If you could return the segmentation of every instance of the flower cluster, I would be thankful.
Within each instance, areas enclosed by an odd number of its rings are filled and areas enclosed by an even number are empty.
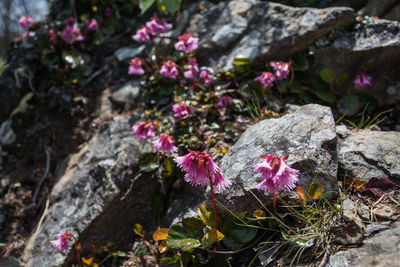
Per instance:
[[[183,119],[187,118],[191,116],[195,113],[195,109],[190,107],[189,107],[183,103],[179,102],[181,103],[174,104],[172,107],[172,108],[174,112],[174,117],[178,119]]]
[[[176,63],[170,60],[164,62],[160,70],[160,74],[164,77],[166,78],[175,79],[178,77],[179,73],[178,67]]]
[[[215,187],[215,191],[219,192],[231,185],[231,182],[227,180],[221,175],[219,167],[213,162],[211,155],[204,152],[194,151],[189,150],[189,153],[183,156],[175,158],[175,161],[179,167],[183,169],[186,172],[185,177],[185,181],[190,183],[194,186],[200,185],[205,187],[209,185],[211,180]]]
[[[275,80],[282,80],[287,78],[291,70],[291,63],[289,62],[278,62],[272,61],[274,62],[270,62],[270,66],[274,69],[275,73],[275,76],[273,73],[269,72],[264,72],[259,76],[255,78],[255,81],[258,81],[264,88],[268,88],[272,87]]]
[[[178,37],[179,41],[175,44],[175,48],[177,51],[181,51],[185,53],[189,53],[197,49],[198,45],[198,38],[196,38],[192,37],[191,33],[188,33]]]
[[[20,26],[24,28],[25,30],[29,30],[29,29],[34,23],[34,22],[33,18],[27,15],[23,15],[25,16],[21,16],[18,22]]]
[[[290,190],[294,188],[298,178],[299,171],[291,168],[286,164],[287,157],[285,158],[280,158],[270,154],[261,158],[266,159],[261,163],[253,165],[253,167],[257,173],[261,173],[262,178],[262,182],[256,186],[259,189],[261,189],[273,194],[278,194],[279,190]]]
[[[138,42],[147,42],[151,40],[151,37],[153,37],[169,31],[172,29],[172,24],[167,23],[164,19],[161,19],[157,17],[153,17],[150,21],[146,22],[146,24],[137,30],[137,32],[132,37],[132,39]]]
[[[221,108],[225,108],[228,104],[232,104],[233,100],[232,97],[228,96],[224,96],[226,95],[223,96],[219,98],[217,103],[216,104],[216,108],[221,109]]]
[[[143,64],[143,60],[137,57],[134,57],[130,62],[129,71],[128,69],[128,74],[133,75],[143,75],[145,72],[142,66]]]
[[[157,139],[152,142],[154,146],[158,151],[162,151],[171,154],[177,152],[178,148],[173,144],[175,143],[174,138],[167,133],[162,133]],[[155,133],[156,127],[152,122],[151,122],[144,121],[140,122],[136,125],[132,127],[132,129],[135,133],[137,138],[143,140],[147,140],[151,139],[155,137]]]
[[[355,79],[353,81],[354,85],[356,89],[362,89],[372,85],[372,77],[367,75],[366,74],[362,72],[358,72],[356,75]]]
[[[68,18],[66,22],[66,26],[64,30],[61,35],[61,38],[68,44],[72,44],[75,42],[79,42],[84,40],[85,39],[80,30],[75,24],[75,19],[73,18]]]
[[[96,20],[94,19],[87,19],[85,23],[88,29],[88,30],[93,31],[97,31],[99,28],[99,26]]]
[[[70,232],[66,232],[66,233],[58,235],[56,240],[54,240],[50,242],[53,247],[62,252],[66,252],[68,249],[68,244],[73,238],[72,234]]]

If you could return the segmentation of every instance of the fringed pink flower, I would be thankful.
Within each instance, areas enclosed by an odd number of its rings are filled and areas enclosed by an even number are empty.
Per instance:
[[[203,79],[203,83],[205,87],[207,87],[211,85],[212,81],[212,77],[207,70],[202,70],[199,75],[200,78]]]
[[[221,108],[225,108],[227,105],[232,103],[233,101],[232,97],[228,96],[223,96],[219,98],[217,104],[216,103],[216,108],[221,109]]]
[[[265,88],[269,88],[273,86],[273,82],[275,81],[275,78],[273,74],[269,72],[263,72],[261,75],[255,78],[255,81],[257,81]]]
[[[157,150],[166,152],[170,154],[174,153],[178,151],[178,149],[174,144],[174,138],[167,133],[163,133],[158,139],[152,142],[155,147]]]
[[[62,31],[61,37],[66,43],[71,44],[72,44],[77,41],[82,41],[84,40],[84,36],[81,33],[79,29],[75,25],[75,19],[73,18],[68,18],[66,22],[66,27],[63,32]]]
[[[299,171],[291,168],[286,164],[287,157],[285,158],[280,158],[270,154],[271,155],[261,157],[266,160],[253,166],[256,172],[261,173],[262,179],[263,179],[261,183],[257,185],[257,189],[265,190],[269,193],[273,194],[277,194],[282,189],[287,191],[293,189],[295,185],[298,180]]]
[[[199,71],[196,58],[191,57],[189,58],[188,59],[189,68],[188,70],[184,72],[184,77],[188,79],[194,79]]]
[[[170,31],[172,28],[172,24],[168,24],[164,19],[159,19],[158,17],[154,17],[148,22],[146,22],[146,25],[149,30],[150,34],[154,36]]]
[[[186,172],[185,181],[190,183],[194,186],[200,185],[205,187],[210,184],[210,177],[215,187],[215,191],[221,191],[231,185],[231,182],[227,180],[221,175],[219,167],[212,161],[212,156],[204,152],[194,151],[189,150],[189,153],[183,156],[175,158],[175,161],[182,170]]]
[[[85,23],[88,29],[88,30],[93,31],[97,31],[99,28],[99,26],[96,20],[94,18],[92,19],[85,20],[87,21]]]
[[[49,29],[51,30],[48,30],[48,35],[50,44],[53,45],[56,43],[56,34],[54,30],[53,29]]]
[[[149,30],[148,29],[146,26],[142,26],[141,28],[137,30],[135,35],[132,36],[132,39],[138,42],[146,42],[150,41],[150,37],[148,33]]]
[[[358,72],[356,75],[356,77],[353,82],[356,89],[362,89],[372,85],[372,77],[367,75],[366,74],[362,72]]]
[[[272,61],[274,62],[270,62],[270,66],[273,67],[274,71],[275,71],[275,75],[278,80],[282,80],[287,78],[290,72],[290,62],[276,62]]]
[[[70,232],[66,232],[66,233],[58,235],[56,240],[54,240],[50,242],[53,247],[62,252],[66,252],[68,249],[68,244],[72,239],[73,238],[71,233]]]
[[[174,117],[180,119],[189,117],[193,115],[195,111],[195,109],[187,106],[184,103],[180,102],[181,103],[174,104],[172,107],[172,108],[174,112]]]
[[[143,64],[143,60],[137,57],[134,57],[130,62],[128,73],[128,74],[133,75],[143,75],[145,72],[142,66]]]
[[[149,122],[143,121],[141,122],[140,122],[136,125],[132,127],[132,129],[135,133],[137,138],[143,140],[147,140],[152,138],[155,137],[154,129],[155,127],[152,122]]]
[[[22,15],[18,22],[20,26],[26,29],[27,31],[34,23],[34,22],[33,18],[27,15],[24,15],[23,17]]]
[[[165,61],[160,70],[160,74],[165,77],[168,78],[172,79],[176,79],[179,73],[176,63],[170,60],[166,61],[166,63]]]
[[[181,51],[185,53],[189,53],[197,49],[198,45],[198,40],[200,39],[192,37],[191,33],[187,33],[178,37],[179,41],[175,44],[175,49],[179,51]]]

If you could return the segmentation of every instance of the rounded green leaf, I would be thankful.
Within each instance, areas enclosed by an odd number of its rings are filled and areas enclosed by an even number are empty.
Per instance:
[[[315,92],[319,99],[320,98],[322,100],[332,104],[336,102],[336,95],[333,93],[329,91],[323,90],[318,90]]]
[[[314,199],[316,199],[320,198],[324,190],[324,189],[322,185],[313,183],[308,186],[307,193],[307,197]]]
[[[257,229],[247,226],[237,225],[233,220],[230,220],[226,221],[223,227],[225,232],[235,240],[236,242],[244,244],[249,242],[254,239],[257,233]]]
[[[358,97],[355,95],[346,95],[339,100],[337,104],[338,109],[341,114],[346,114],[347,116],[351,116],[355,114],[359,111],[360,105],[360,103]]]
[[[334,83],[335,79],[336,79],[336,75],[334,71],[332,69],[328,68],[324,68],[320,73],[320,77],[327,83],[329,84]]]
[[[292,56],[290,60],[292,63],[292,65],[291,65],[294,70],[305,71],[308,69],[309,65],[309,63],[306,57],[302,55],[298,54],[293,56]]]

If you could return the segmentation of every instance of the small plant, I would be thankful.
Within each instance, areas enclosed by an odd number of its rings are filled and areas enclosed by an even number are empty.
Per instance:
[[[377,125],[384,121],[387,117],[386,116],[382,118],[380,117],[387,113],[391,112],[393,110],[389,110],[381,112],[372,119],[371,118],[370,116],[366,116],[366,112],[368,107],[368,103],[367,106],[366,104],[362,113],[361,118],[358,124],[356,124],[349,120],[346,120],[346,122],[350,124],[352,126],[358,131],[362,129],[368,129]]]

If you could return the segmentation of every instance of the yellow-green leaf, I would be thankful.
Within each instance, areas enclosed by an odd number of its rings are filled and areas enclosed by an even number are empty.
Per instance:
[[[266,217],[266,215],[264,211],[262,210],[255,210],[253,214],[254,218],[259,219],[265,219]]]
[[[134,227],[134,233],[139,236],[143,238],[144,238],[144,235],[142,231],[143,231],[143,228],[141,224],[135,224]]]
[[[202,241],[202,243],[201,241],[203,247],[208,247],[217,242],[221,241],[224,237],[224,235],[220,232],[217,230],[213,229],[211,230],[203,236]]]
[[[307,191],[307,195],[309,198],[316,199],[320,198],[324,190],[323,186],[322,185],[313,183],[309,185]]]
[[[169,229],[167,228],[161,228],[157,230],[153,233],[153,240],[156,241],[166,240],[168,236]]]

